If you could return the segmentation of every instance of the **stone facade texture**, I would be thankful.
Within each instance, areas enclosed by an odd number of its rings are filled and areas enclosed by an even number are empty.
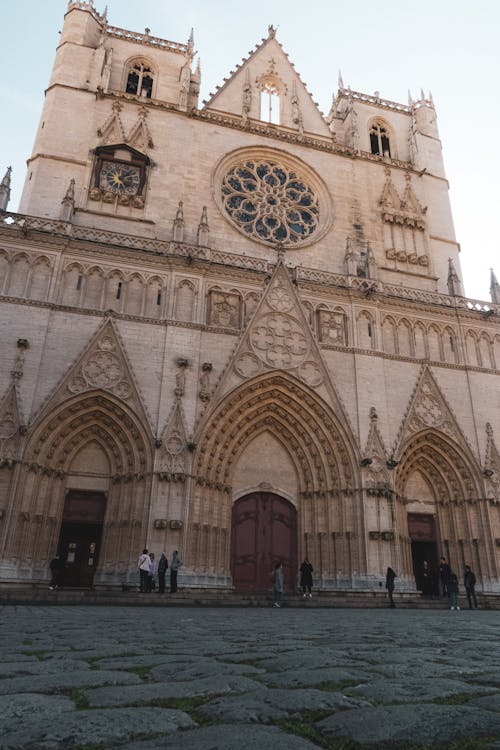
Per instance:
[[[434,106],[430,97],[404,105],[345,89],[341,81],[329,116],[322,116],[270,27],[267,36],[204,104],[198,102],[200,71],[195,65],[193,42],[177,43],[116,28],[88,2],[69,2],[18,214],[3,211],[0,227],[0,581],[46,581],[49,561],[73,535],[79,545],[92,524],[97,547],[86,549],[89,584],[118,586],[135,582],[137,557],[142,548],[182,552],[184,586],[258,585],[244,573],[288,555],[294,566],[306,555],[312,560],[318,585],[326,589],[377,588],[389,565],[398,571],[400,588],[420,588],[419,565],[444,555],[459,573],[469,563],[485,591],[500,591],[500,459],[496,444],[499,438],[500,304],[465,299]],[[238,515],[238,503],[252,495],[263,508],[270,497],[283,504],[270,521],[290,529],[274,541],[254,540],[253,510]],[[100,496],[106,505],[94,518],[90,501]],[[75,548],[64,548],[68,566]]]

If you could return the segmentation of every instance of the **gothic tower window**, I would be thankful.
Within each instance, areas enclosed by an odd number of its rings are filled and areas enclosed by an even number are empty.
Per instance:
[[[137,95],[146,98],[151,98],[153,86],[153,73],[150,64],[145,61],[139,60],[135,60],[130,63],[128,70],[126,85],[126,93]]]
[[[370,140],[371,153],[376,155],[385,156],[391,156],[389,133],[388,127],[382,121],[375,121],[372,125],[369,132]]]

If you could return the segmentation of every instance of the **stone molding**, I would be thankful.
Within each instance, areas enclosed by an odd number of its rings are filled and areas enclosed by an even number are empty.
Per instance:
[[[49,233],[52,237],[58,235],[72,239],[117,246],[124,249],[138,250],[173,258],[187,258],[270,274],[276,265],[265,259],[225,252],[195,245],[165,240],[161,240],[105,230],[82,227],[58,220],[19,214],[11,212],[1,212],[3,228],[20,229],[24,236],[31,230]],[[303,281],[322,285],[331,289],[332,286],[343,289],[385,296],[471,312],[477,312],[488,315],[495,314],[500,315],[500,305],[489,302],[399,286],[378,281],[363,279],[300,266],[296,266],[294,270],[296,282]]]

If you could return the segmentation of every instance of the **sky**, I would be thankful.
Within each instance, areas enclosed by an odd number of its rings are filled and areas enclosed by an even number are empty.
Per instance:
[[[108,23],[140,33],[149,26],[152,35],[178,42],[186,42],[192,27],[202,70],[201,103],[267,33],[269,23],[277,27],[277,36],[320,108],[327,115],[341,70],[345,86],[370,95],[379,90],[380,97],[407,104],[409,89],[415,99],[431,91],[435,102],[457,239],[461,246],[461,263],[466,296],[480,300],[489,300],[489,268],[494,268],[500,280],[500,264],[497,260],[500,244],[495,224],[499,198],[500,150],[497,129],[500,118],[498,33],[500,28],[500,3],[496,0],[374,0],[254,0],[248,3],[232,0],[192,0],[182,3],[170,0],[108,0]],[[0,62],[3,73],[0,116],[0,179],[9,165],[13,168],[12,192],[9,210],[17,209],[31,150],[68,0],[0,0]],[[95,8],[102,13],[106,0],[94,0]]]

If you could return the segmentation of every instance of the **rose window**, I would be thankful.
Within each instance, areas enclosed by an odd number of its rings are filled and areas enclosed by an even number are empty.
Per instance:
[[[299,245],[317,230],[319,222],[319,204],[317,194],[295,170],[267,160],[248,160],[229,169],[222,179],[221,192],[224,207],[231,219],[242,232],[270,244]]]

